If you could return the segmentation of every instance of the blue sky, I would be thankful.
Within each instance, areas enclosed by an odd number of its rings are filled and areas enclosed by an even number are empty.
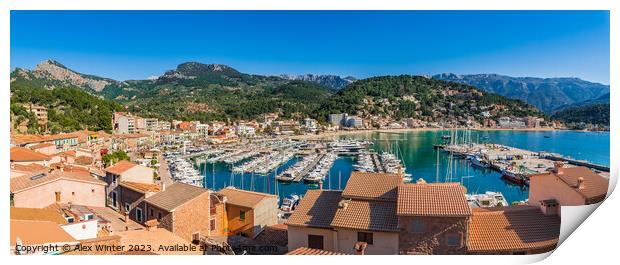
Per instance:
[[[306,73],[350,75],[360,78],[379,75],[398,74],[432,74],[450,72],[461,74],[478,73],[496,73],[517,76],[556,77],[576,77],[609,85],[609,11],[603,11],[11,11],[11,68],[22,67],[31,69],[42,60],[54,59],[77,71],[121,80],[141,79],[160,74],[185,61],[227,64],[243,72],[259,74],[302,74]]]

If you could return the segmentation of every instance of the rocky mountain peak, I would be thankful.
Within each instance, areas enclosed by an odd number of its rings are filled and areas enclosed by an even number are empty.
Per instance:
[[[32,73],[34,77],[54,80],[67,83],[78,87],[91,89],[98,92],[103,90],[108,85],[117,83],[119,82],[113,80],[94,76],[81,74],[70,69],[57,61],[51,59],[43,61],[36,66]]]
[[[293,75],[281,74],[280,77],[287,80],[297,80],[316,83],[334,89],[341,89],[351,83],[355,82],[357,79],[351,76],[348,76],[344,78],[336,75],[317,75],[313,74],[297,75]]]

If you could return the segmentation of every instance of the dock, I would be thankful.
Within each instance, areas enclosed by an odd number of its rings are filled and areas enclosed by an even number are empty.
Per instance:
[[[592,163],[585,161],[577,160],[549,154],[550,155],[544,155],[543,158],[554,161],[560,161],[568,163],[574,165],[578,166],[582,166],[594,169],[605,172],[610,172],[610,167]]]
[[[544,173],[553,168],[556,161],[566,162],[570,166],[583,166],[592,169],[604,172],[609,172],[609,167],[592,163],[585,161],[562,157],[560,155],[541,152],[536,152],[498,144],[470,144],[466,145],[434,145],[434,149],[440,149],[447,152],[451,152],[455,157],[466,157],[470,155],[474,155],[482,158],[486,164],[490,165],[490,168],[511,179],[517,178],[523,180],[521,184],[526,185],[530,175]]]
[[[293,180],[293,182],[299,182],[315,168],[318,163],[318,162],[326,155],[322,154],[318,156],[319,157],[309,165],[303,170],[302,170],[301,174],[298,174]]]

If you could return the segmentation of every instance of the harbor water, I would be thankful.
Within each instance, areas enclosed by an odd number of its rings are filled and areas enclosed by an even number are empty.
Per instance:
[[[339,136],[334,139],[348,139],[369,140],[374,142],[370,149],[395,153],[405,164],[407,173],[411,174],[414,181],[421,178],[428,182],[460,182],[466,187],[469,193],[483,193],[487,191],[501,192],[509,202],[525,200],[529,196],[527,187],[515,185],[501,179],[501,174],[490,169],[484,169],[472,166],[467,160],[455,158],[450,160],[447,153],[434,149],[433,145],[442,143],[442,135],[449,135],[449,131],[411,131],[409,132],[376,132]],[[586,160],[593,163],[609,166],[610,132],[543,131],[539,132],[525,131],[497,130],[499,131],[481,131],[459,132],[457,139],[462,139],[463,135],[471,142],[500,144],[528,150],[550,152],[580,160]],[[241,189],[277,194],[282,198],[292,194],[303,194],[309,189],[315,189],[319,186],[301,183],[277,183],[274,177],[296,162],[300,158],[294,158],[267,175],[251,174],[233,174],[230,170],[231,166],[223,163],[205,163],[197,165],[204,176],[204,186],[209,189],[218,190],[228,186],[234,186]],[[324,189],[343,189],[352,171],[356,158],[352,156],[340,156],[333,165],[323,185]]]

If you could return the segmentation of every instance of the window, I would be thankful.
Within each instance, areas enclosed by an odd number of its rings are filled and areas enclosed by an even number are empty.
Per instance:
[[[410,229],[412,233],[423,233],[425,229],[424,227],[424,223],[422,219],[413,219],[410,225]]]
[[[210,231],[214,231],[216,228],[216,221],[217,220],[213,219],[211,220],[210,221]]]
[[[76,195],[75,194],[75,192],[72,192],[72,196]]]
[[[160,211],[158,214],[158,219],[159,221],[162,217],[162,215]]]
[[[142,223],[143,216],[142,213],[142,209],[140,208],[136,208],[136,218],[137,222]]]
[[[95,189],[91,189],[91,193],[94,193],[95,191]]]
[[[154,213],[153,209],[151,207],[150,212],[150,217],[153,217]]]
[[[245,220],[246,216],[245,217],[246,212],[244,211],[240,211],[239,219],[243,221]]]
[[[117,192],[116,191],[112,191],[111,195],[112,199],[112,207],[116,209],[118,208],[117,196]]]
[[[129,213],[130,211],[130,204],[129,203],[125,203],[125,213]]]
[[[117,184],[117,176],[116,175],[112,175],[112,182],[115,184]]]
[[[446,236],[446,245],[451,246],[461,247],[461,234],[459,233],[451,233]]]
[[[323,236],[317,235],[310,235],[309,233],[308,238],[308,248],[319,249],[323,249]]]
[[[374,244],[373,243],[373,233],[363,232],[358,232],[357,235],[357,241],[360,242],[365,242],[370,245]]]

